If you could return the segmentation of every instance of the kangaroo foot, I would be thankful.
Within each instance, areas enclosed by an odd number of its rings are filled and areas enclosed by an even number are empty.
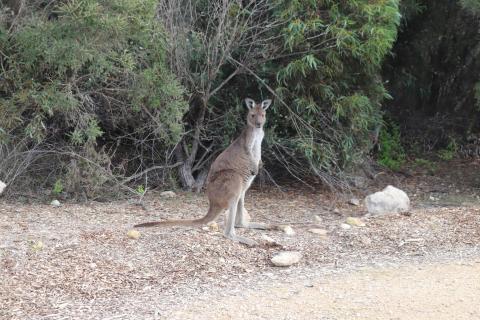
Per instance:
[[[233,235],[225,235],[225,237],[233,241],[235,241],[246,245],[250,247],[258,246],[258,243],[255,241],[241,236]]]
[[[235,227],[240,228],[256,229],[260,230],[264,230],[271,229],[271,226],[263,223],[248,222],[250,223],[241,223],[236,225]]]

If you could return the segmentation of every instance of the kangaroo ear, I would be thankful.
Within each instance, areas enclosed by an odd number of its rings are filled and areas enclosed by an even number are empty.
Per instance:
[[[253,99],[247,98],[245,100],[246,105],[249,110],[253,108],[255,105],[255,103]]]
[[[271,99],[266,99],[268,100],[264,100],[261,105],[263,110],[267,110],[269,106],[270,106],[272,101]]]

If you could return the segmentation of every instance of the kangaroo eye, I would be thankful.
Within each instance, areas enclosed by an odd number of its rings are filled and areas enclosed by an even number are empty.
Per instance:
[[[251,117],[253,118],[254,116],[252,113]]]

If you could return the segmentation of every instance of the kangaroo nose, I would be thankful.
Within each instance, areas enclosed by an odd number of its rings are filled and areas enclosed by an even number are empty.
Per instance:
[[[257,128],[260,128],[261,127],[261,123],[257,122],[256,125]]]

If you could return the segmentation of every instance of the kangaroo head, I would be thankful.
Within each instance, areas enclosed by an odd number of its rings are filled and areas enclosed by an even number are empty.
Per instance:
[[[253,100],[249,98],[245,98],[245,102],[248,109],[247,121],[247,125],[256,128],[262,128],[265,123],[266,119],[266,111],[271,103],[271,99],[264,100],[262,103],[258,104]]]

